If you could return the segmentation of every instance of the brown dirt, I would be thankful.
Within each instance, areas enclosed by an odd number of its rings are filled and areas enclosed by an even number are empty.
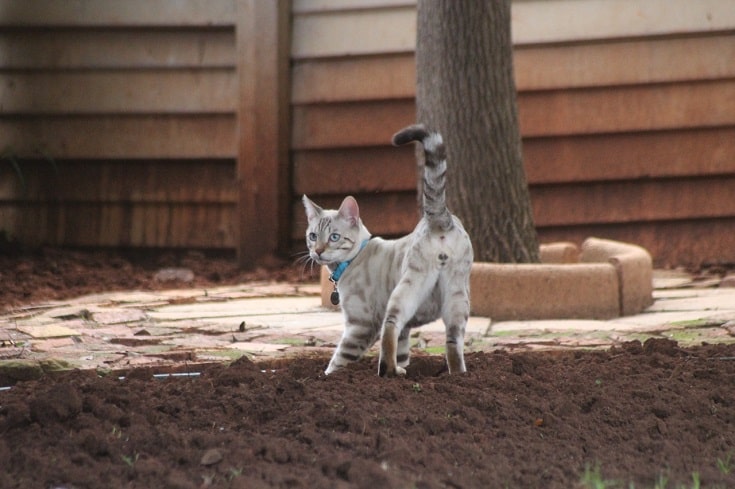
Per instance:
[[[273,258],[249,271],[239,268],[233,256],[200,252],[168,251],[93,251],[50,248],[28,249],[13,244],[3,243],[0,235],[0,311],[23,304],[67,298],[104,291],[131,290],[156,290],[178,288],[202,288],[256,281],[286,281],[291,282],[318,281],[318,274],[309,269],[284,260]],[[184,268],[193,271],[193,281],[161,281],[156,279],[156,272],[167,268]]]
[[[306,358],[257,365],[245,359],[205,370],[199,377],[152,380],[150,371],[132,371],[125,380],[98,377],[92,372],[77,372],[20,384],[0,395],[0,488],[51,487],[78,488],[126,487],[145,488],[249,487],[328,488],[334,487],[397,488],[577,487],[586,467],[600,466],[604,479],[619,481],[618,487],[651,487],[664,476],[671,487],[690,486],[693,473],[698,473],[703,487],[735,487],[735,474],[716,466],[735,454],[735,347],[719,345],[683,350],[667,340],[651,340],[600,353],[507,353],[473,354],[468,357],[469,373],[455,377],[442,373],[443,361],[436,356],[415,358],[406,378],[378,379],[374,357],[327,378],[321,373],[327,358]]]
[[[468,374],[449,377],[439,356],[416,356],[405,378],[378,379],[375,358],[369,358],[329,378],[321,374],[328,358],[308,357],[255,364],[246,359],[204,369],[199,377],[152,380],[150,370],[129,371],[125,380],[89,372],[70,372],[21,383],[0,393],[0,487],[5,488],[203,488],[344,488],[348,487],[383,488],[552,488],[593,487],[578,484],[586,469],[598,466],[609,487],[649,488],[666,479],[668,488],[693,487],[692,476],[697,473],[702,487],[735,487],[735,345],[712,345],[683,350],[668,340],[649,340],[643,344],[633,342],[604,352],[518,353],[499,352],[468,355]],[[45,250],[40,260],[2,262],[3,304],[117,288],[160,286],[149,281],[158,264],[143,266],[121,257],[80,254],[75,257],[57,250]],[[217,284],[243,277],[220,269],[209,260],[197,255],[187,258],[198,279]],[[8,291],[8,272],[19,278],[17,292]],[[52,292],[48,296],[33,289],[41,284]],[[206,269],[220,274],[219,281],[205,275]],[[66,275],[71,266],[77,282],[75,286]],[[130,282],[114,279],[124,274]]]

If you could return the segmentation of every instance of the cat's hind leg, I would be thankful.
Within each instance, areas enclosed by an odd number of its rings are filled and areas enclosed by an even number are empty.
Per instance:
[[[366,321],[351,320],[347,319],[345,324],[345,328],[342,336],[325,372],[328,375],[345,366],[360,359],[369,348],[376,342],[378,335],[378,329],[373,323]]]
[[[470,313],[469,288],[460,283],[456,283],[454,286],[450,286],[445,289],[444,293],[442,313],[442,318],[445,325],[446,337],[446,358],[450,374],[467,372],[464,359],[464,338],[466,326]]]
[[[379,373],[381,377],[386,376],[405,375],[405,367],[398,365],[399,339],[408,321],[414,316],[420,305],[428,296],[436,282],[438,273],[424,272],[418,267],[414,267],[409,264],[408,269],[391,294],[387,305],[385,318],[383,322],[381,333],[381,347],[379,361]],[[407,335],[404,346],[407,355]]]

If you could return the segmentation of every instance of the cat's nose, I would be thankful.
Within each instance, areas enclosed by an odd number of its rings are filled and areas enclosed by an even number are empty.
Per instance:
[[[320,257],[325,250],[325,248],[323,247],[319,248],[315,248],[315,253]]]

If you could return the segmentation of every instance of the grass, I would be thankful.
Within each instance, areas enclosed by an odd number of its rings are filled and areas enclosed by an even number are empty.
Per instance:
[[[130,456],[122,455],[121,458],[125,464],[129,466],[131,468],[133,468],[135,463],[139,459],[139,455],[140,454],[136,453],[134,455]]]
[[[605,489],[615,487],[616,483],[615,481],[604,479],[601,473],[600,465],[598,461],[592,468],[588,463],[585,467],[585,470],[580,480],[580,485],[586,489]]]
[[[716,465],[719,471],[724,475],[729,475],[733,470],[733,462],[732,458],[733,454],[732,452],[728,453],[724,459],[718,457],[716,461]]]
[[[583,489],[636,489],[635,483],[631,482],[627,484],[617,480],[605,479],[602,473],[599,462],[591,466],[587,464],[579,482],[579,487]],[[703,489],[700,478],[700,472],[696,471],[691,474],[691,482],[687,484],[670,485],[667,477],[661,472],[650,489]],[[724,459],[717,458],[716,465],[719,471],[724,475],[729,475],[735,467],[733,466],[732,453],[729,453]],[[721,486],[711,486],[710,489],[719,489]]]
[[[695,344],[701,341],[701,339],[705,337],[702,333],[702,328],[696,328],[698,329],[690,330],[685,329],[681,330],[674,330],[666,333],[666,337],[670,339],[674,340],[681,344]]]
[[[668,324],[672,326],[677,326],[685,328],[694,328],[715,327],[719,327],[727,321],[716,320],[710,319],[694,319],[690,320],[675,321]]]
[[[302,338],[280,338],[273,341],[274,344],[280,344],[292,346],[303,346],[306,344],[306,340]]]

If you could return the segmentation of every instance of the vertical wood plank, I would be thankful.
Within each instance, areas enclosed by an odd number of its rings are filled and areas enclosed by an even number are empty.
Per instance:
[[[239,218],[238,259],[241,266],[252,269],[263,256],[276,253],[286,243],[290,213],[289,206],[289,104],[290,0],[263,1],[257,0],[237,0],[237,67],[239,79],[238,124],[238,214]]]

